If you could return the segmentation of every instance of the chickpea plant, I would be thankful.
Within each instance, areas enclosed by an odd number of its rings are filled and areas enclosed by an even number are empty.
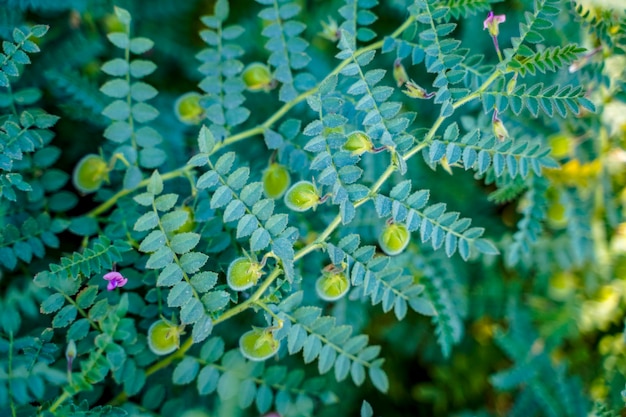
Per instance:
[[[625,406],[624,315],[626,110],[626,15],[603,2],[460,0],[361,0],[151,1],[86,1],[9,0],[0,17],[0,201],[0,416],[289,416],[524,415],[569,416],[610,415]]]

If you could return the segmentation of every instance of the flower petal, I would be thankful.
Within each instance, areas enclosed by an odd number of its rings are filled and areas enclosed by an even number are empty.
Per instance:
[[[484,25],[484,29],[487,29],[492,22],[494,18],[494,14],[492,10],[488,13],[488,17],[484,20],[483,25]]]
[[[104,279],[109,281],[119,279],[123,279],[123,277],[120,272],[114,271],[113,271],[108,273],[103,276]]]

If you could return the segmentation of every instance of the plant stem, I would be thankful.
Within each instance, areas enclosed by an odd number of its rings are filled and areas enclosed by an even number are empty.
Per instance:
[[[232,317],[246,310],[257,303],[265,292],[282,272],[277,266],[270,274],[250,298],[228,310],[219,317],[212,321],[214,326],[227,320]],[[190,349],[193,344],[193,340],[190,336],[176,351],[164,358],[147,369],[145,375],[147,377],[168,366],[175,360],[183,358],[186,352]],[[122,404],[128,397],[125,391],[123,391],[108,403],[112,405]]]
[[[262,134],[290,110],[309,96],[315,94],[324,80],[339,73],[347,65],[352,62],[352,58],[348,58],[339,63],[331,73],[321,82],[309,90],[302,93],[292,100],[286,103],[271,116],[258,126],[244,131],[226,138],[213,149],[210,155],[215,153],[222,148],[256,135]],[[85,215],[88,217],[95,217],[104,212],[116,204],[118,200],[127,195],[132,193],[138,189],[144,187],[148,184],[149,179],[145,179],[132,189],[121,190],[106,201]],[[180,168],[161,174],[162,179],[166,180],[179,177],[192,170],[193,167],[185,166]],[[381,48],[384,42],[381,40],[359,49],[353,55],[357,57],[369,51]],[[415,21],[412,15],[389,36],[395,39]]]
[[[294,260],[300,259],[307,254],[323,246],[326,239],[341,223],[341,216],[337,215],[333,220],[314,241],[298,251],[294,256]],[[428,145],[443,122],[448,117],[439,116],[425,136],[423,141],[415,146],[401,157],[406,161]],[[370,189],[369,195],[354,203],[354,207],[357,208],[374,197],[378,191],[393,173],[396,169],[395,165],[391,164],[380,176],[376,182]],[[453,108],[456,109],[468,102],[481,96],[484,91],[502,74],[500,70],[496,70],[476,91],[462,98],[453,104]]]
[[[286,103],[263,123],[256,127],[244,131],[226,138],[212,150],[211,155],[224,147],[264,132],[291,109],[311,95],[317,92],[323,80],[315,87],[299,95],[291,101]],[[219,317],[212,321],[214,326],[241,313],[254,305],[259,305],[259,300],[265,292],[280,275],[282,271],[277,266],[264,281],[250,298],[226,311]],[[191,336],[174,352],[148,368],[145,375],[147,377],[170,365],[173,361],[184,357],[193,344]],[[94,217],[104,212],[114,205],[121,198],[148,184],[149,179],[145,179],[132,189],[120,191],[105,202],[86,215]],[[339,215],[314,242],[301,250],[294,256],[294,260],[301,258],[307,253],[321,246],[322,243],[342,221]],[[160,175],[163,180],[175,178],[188,174],[194,167],[186,166]],[[357,57],[369,51],[381,48],[383,44],[382,40],[356,50],[353,57]],[[390,36],[394,38],[398,36],[414,22],[412,15],[398,28]],[[354,59],[352,57],[342,61],[326,78],[336,75]],[[114,405],[123,403],[129,396],[123,391],[108,403]],[[367,199],[357,202],[355,206],[363,204]]]
[[[87,217],[96,217],[105,212],[114,205],[116,204],[118,200],[127,195],[132,193],[138,189],[147,186],[151,178],[146,178],[139,183],[135,188],[121,190],[106,201],[86,214]],[[185,166],[175,170],[164,173],[160,176],[164,181],[184,176],[187,172],[192,170],[193,167],[189,166]]]
[[[48,411],[54,414],[57,408],[62,405],[65,401],[73,396],[79,392],[72,394],[65,388],[62,393],[54,402],[51,406]],[[87,375],[93,368],[98,360],[94,360],[90,365],[89,369],[81,371],[83,375]],[[105,350],[108,345],[100,348],[96,352],[96,356],[97,358],[103,354]]]

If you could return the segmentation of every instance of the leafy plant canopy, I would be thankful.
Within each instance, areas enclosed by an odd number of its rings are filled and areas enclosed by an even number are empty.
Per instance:
[[[0,404],[1,416],[257,416],[416,415],[585,417],[622,415],[625,400],[626,212],[626,13],[615,2],[596,0],[259,0],[253,1],[7,0],[0,1]]]

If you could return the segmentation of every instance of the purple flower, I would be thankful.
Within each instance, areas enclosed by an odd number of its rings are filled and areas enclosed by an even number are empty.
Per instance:
[[[490,11],[487,18],[484,21],[484,29],[488,29],[491,36],[498,36],[499,32],[498,25],[506,21],[506,15],[494,15],[493,11]]]
[[[127,282],[128,280],[122,276],[119,272],[114,271],[108,273],[103,276],[103,278],[109,282],[107,286],[107,290],[110,291],[114,290],[115,288],[124,286]]]
[[[509,136],[508,132],[504,124],[498,115],[498,111],[495,107],[492,118],[492,124],[494,136],[501,142],[508,138]]]
[[[499,60],[502,61],[502,56],[499,47],[497,37],[499,33],[499,24],[506,21],[506,15],[494,15],[493,11],[490,11],[487,18],[483,21],[484,29],[488,29],[488,31],[492,38]]]

